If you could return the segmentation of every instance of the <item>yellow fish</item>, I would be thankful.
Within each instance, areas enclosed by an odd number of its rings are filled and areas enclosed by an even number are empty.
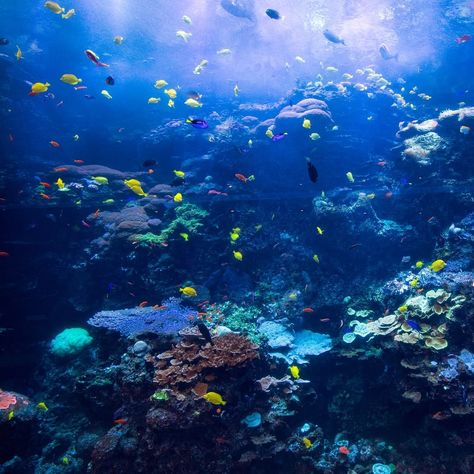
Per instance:
[[[432,271],[437,272],[441,271],[446,265],[446,261],[445,263],[442,259],[437,259],[439,260],[434,261],[429,267]]]
[[[243,259],[243,254],[239,251],[233,251],[234,258],[239,261],[242,261]]]
[[[298,379],[300,378],[299,373],[299,367],[295,365],[294,365],[289,368],[291,374],[294,379]]]
[[[267,129],[265,133],[266,136],[271,139],[273,138],[273,131],[269,129]]]
[[[102,203],[107,204],[114,204],[114,202],[115,202],[113,198],[110,198],[103,200]]]
[[[67,11],[67,13],[61,15],[63,20],[64,18],[65,20],[70,19],[74,14],[75,16],[75,9],[71,9]]]
[[[215,392],[206,392],[208,393],[204,394],[202,398],[206,399],[208,402],[214,405],[226,405],[227,402],[223,400],[222,396],[219,394]]]
[[[172,99],[169,99],[168,104],[167,103],[168,107],[173,108],[174,108],[175,103],[174,102]]]
[[[148,104],[154,104],[159,103],[161,99],[160,98],[150,97],[148,100]]]
[[[375,198],[377,196],[373,193],[367,194],[366,198],[371,200]]]
[[[7,420],[10,421],[14,418],[14,412],[13,410],[9,412],[8,415]]]
[[[319,258],[317,254],[314,254],[313,257],[312,257],[315,262],[319,264],[320,262]]]
[[[415,279],[411,280],[409,284],[410,284],[410,286],[414,288],[415,287],[418,285],[419,281],[418,279]]]
[[[183,15],[182,20],[186,23],[190,25],[192,24],[192,21],[190,17],[186,15]]]
[[[196,297],[197,295],[197,291],[192,287],[185,287],[179,289],[180,293],[188,297]]]
[[[320,135],[318,133],[314,132],[309,135],[309,138],[314,141],[319,139],[320,137]]]
[[[23,59],[22,58],[22,52],[18,45],[17,46],[16,45],[17,49],[17,50],[15,54],[17,60]]]
[[[417,269],[418,268],[422,268],[424,265],[425,264],[421,261],[417,261],[415,265]]]
[[[65,185],[62,179],[60,178],[58,178],[55,184],[57,185],[58,189],[62,189],[66,186]]]
[[[346,176],[349,182],[354,183],[355,180],[354,179],[352,172],[350,172],[350,171],[346,173]]]
[[[236,83],[233,89],[234,95],[236,98],[239,94],[239,88],[237,84]]]
[[[303,442],[304,446],[308,449],[311,448],[313,444],[309,438],[305,437],[303,438]]]
[[[177,97],[177,93],[175,89],[166,89],[165,88],[164,93],[170,97],[168,98],[175,99]]]
[[[108,178],[101,176],[92,176],[91,179],[97,183],[101,185],[108,185],[109,183]]]
[[[155,82],[154,87],[158,89],[162,88],[168,85],[168,84],[165,80],[161,79],[156,81]]]
[[[308,119],[304,119],[302,125],[303,128],[310,129],[311,127],[311,121]]]
[[[231,232],[230,235],[230,237],[232,241],[236,241],[240,236],[240,234],[236,232]]]
[[[184,30],[178,30],[176,33],[176,37],[181,38],[187,43],[189,39],[192,35],[192,33],[183,31]]]
[[[43,411],[48,411],[48,409],[47,405],[43,402],[39,402],[37,405],[37,408]]]
[[[128,180],[124,180],[124,184],[132,191],[136,194],[140,196],[146,197],[148,194],[143,191],[140,181],[139,181],[135,179],[132,179]]]
[[[179,192],[174,195],[173,200],[174,202],[178,203],[182,202],[183,198],[183,197],[182,193],[179,193]]]
[[[65,457],[61,458],[61,461],[63,465],[69,465],[70,463],[69,458],[67,456],[63,456]]]
[[[323,235],[324,231],[318,226],[317,225],[316,229],[319,235]]]
[[[63,82],[74,86],[82,82],[82,79],[79,78],[73,74],[63,74],[60,79]]]
[[[108,91],[104,89],[104,90],[101,91],[101,95],[102,95],[107,99],[109,100],[113,98],[112,97]]]
[[[180,233],[179,235],[187,242],[189,239],[189,235],[186,233]]]
[[[52,1],[46,1],[44,5],[45,8],[56,14],[60,14],[64,12],[66,10],[57,3]]]
[[[186,105],[195,108],[204,106],[203,105],[203,104],[192,98],[188,98],[184,103]]]
[[[407,305],[403,305],[399,307],[398,310],[399,312],[403,313],[407,311],[408,310],[408,306]]]
[[[34,83],[31,87],[31,90],[30,95],[35,95],[41,93],[47,92],[50,85],[48,82],[44,83],[36,82],[38,83]]]
[[[113,40],[115,44],[120,45],[123,43],[124,39],[124,37],[119,35],[118,35],[116,36],[115,36]]]
[[[173,170],[174,173],[176,177],[178,177],[184,179],[185,177],[185,172],[178,170]]]

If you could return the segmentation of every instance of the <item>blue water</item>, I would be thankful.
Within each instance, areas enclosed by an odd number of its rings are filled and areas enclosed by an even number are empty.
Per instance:
[[[0,258],[0,473],[110,472],[329,473],[470,473],[474,405],[472,300],[474,281],[473,171],[473,1],[315,1],[190,0],[184,1],[76,0],[57,14],[42,3],[4,2],[0,7],[0,210],[1,221]],[[85,328],[89,336],[78,340],[54,338],[68,328]],[[109,67],[98,67],[84,52],[89,49]],[[66,73],[82,79],[75,86],[59,80]],[[202,394],[218,393],[227,404],[215,404]],[[268,375],[278,380],[265,391],[259,381]],[[208,127],[194,128],[186,119],[202,119]],[[194,339],[177,333],[183,326],[194,331]],[[38,83],[50,83],[48,89],[29,94]],[[326,28],[345,42],[329,42]],[[276,9],[282,18],[272,20],[265,10]],[[317,170],[317,180],[308,173],[307,159]],[[183,363],[179,350],[196,354]],[[288,368],[297,365],[303,384]],[[199,102],[195,108],[184,103],[190,97]],[[105,313],[115,323],[99,322]],[[184,381],[172,371],[185,371]],[[194,367],[189,375],[182,364]]]

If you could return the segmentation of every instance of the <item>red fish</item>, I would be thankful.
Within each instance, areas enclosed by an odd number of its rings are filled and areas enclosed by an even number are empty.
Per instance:
[[[45,182],[39,182],[40,185],[46,188],[51,188],[51,185],[49,183]]]
[[[349,454],[349,450],[346,446],[342,446],[338,448],[340,449],[338,450],[340,454],[347,455]]]
[[[127,423],[128,420],[124,418],[121,418],[114,420],[114,423],[117,424],[123,424]]]
[[[74,160],[72,161],[76,164],[82,164],[86,163],[82,160],[78,159],[76,160]]]
[[[148,301],[142,301],[138,306],[138,307],[143,308],[148,304]]]
[[[41,193],[39,194],[41,198],[46,200],[50,200],[51,198],[50,196],[44,193]]]
[[[464,34],[456,38],[455,40],[457,44],[462,44],[467,42],[471,40],[472,36],[468,34]]]
[[[246,183],[248,180],[248,178],[242,174],[238,173],[237,172],[234,176],[239,180],[242,182]]]
[[[99,56],[91,50],[87,49],[85,52],[86,56],[95,64],[100,67],[109,67],[109,65],[101,62],[99,60]]]
[[[54,168],[54,171],[57,172],[64,172],[68,170],[68,168],[64,167],[58,167]]]
[[[50,145],[55,148],[59,148],[60,146],[60,145],[57,141],[53,140],[52,140],[48,142],[50,143]]]
[[[4,251],[0,251],[0,257],[7,257],[11,255],[8,252]]]
[[[312,308],[308,307],[307,307],[303,309],[303,312],[306,313],[312,313],[315,311]]]

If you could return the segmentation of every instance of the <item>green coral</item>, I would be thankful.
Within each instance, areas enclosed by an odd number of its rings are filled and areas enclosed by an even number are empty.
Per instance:
[[[226,302],[220,305],[216,305],[215,310],[222,312],[220,314],[223,318],[222,324],[230,329],[245,334],[253,343],[260,344],[264,338],[258,331],[256,321],[261,316],[261,312],[259,308],[254,306],[248,306],[242,307],[230,302]]]
[[[170,222],[166,228],[162,230],[160,234],[156,234],[149,232],[145,234],[138,234],[134,235],[129,239],[133,241],[146,244],[160,244],[166,242],[175,231],[179,229],[186,230],[188,233],[193,234],[198,232],[199,228],[203,226],[201,221],[209,215],[207,211],[193,204],[187,203],[175,208],[175,218]]]
[[[167,401],[169,398],[167,391],[163,390],[157,390],[152,394],[150,398],[155,401]]]

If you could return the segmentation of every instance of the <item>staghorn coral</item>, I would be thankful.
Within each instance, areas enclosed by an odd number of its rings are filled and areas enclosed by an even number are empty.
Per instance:
[[[156,368],[154,382],[160,385],[172,386],[185,385],[198,382],[198,377],[208,375],[209,369],[225,369],[244,366],[258,357],[258,346],[253,345],[246,337],[236,334],[230,333],[213,339],[214,345],[207,344],[203,347],[195,343],[187,341],[181,341],[169,350],[155,357],[149,356],[146,361],[153,363]]]

